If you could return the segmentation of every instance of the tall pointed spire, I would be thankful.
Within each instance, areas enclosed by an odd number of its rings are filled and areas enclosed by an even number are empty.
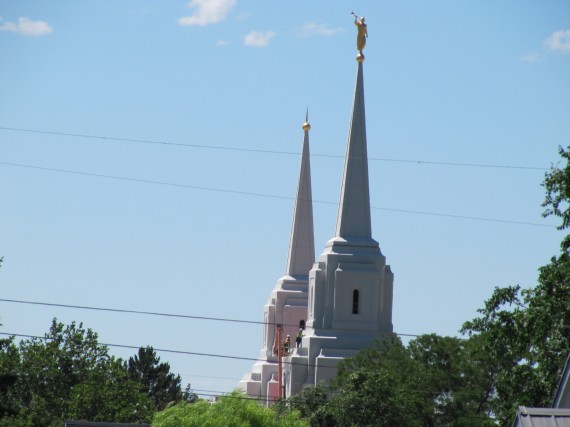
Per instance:
[[[314,252],[314,237],[313,218],[310,161],[309,148],[309,131],[311,127],[308,121],[308,110],[307,110],[305,123],[303,124],[304,136],[298,185],[294,212],[286,274],[290,276],[306,276],[313,265],[315,257]]]
[[[352,114],[347,147],[343,179],[342,184],[335,236],[350,241],[372,240],[371,228],[367,149],[365,115],[363,76],[363,60],[358,60],[358,66]]]

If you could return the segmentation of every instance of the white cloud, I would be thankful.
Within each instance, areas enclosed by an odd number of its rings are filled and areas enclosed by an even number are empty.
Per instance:
[[[191,0],[187,6],[192,9],[194,9],[192,15],[183,17],[178,20],[178,24],[182,26],[204,26],[225,20],[228,13],[236,5],[236,0]]]
[[[127,13],[132,16],[139,16],[144,17],[148,16],[152,13],[156,12],[159,9],[153,8],[144,8],[136,10],[131,10]]]
[[[301,36],[307,37],[315,35],[324,36],[332,36],[338,33],[343,31],[343,29],[339,27],[335,28],[332,28],[326,24],[318,24],[314,22],[307,22],[304,26],[300,31]]]
[[[217,46],[224,46],[229,44],[230,43],[226,40],[219,40],[214,44]]]
[[[570,30],[561,30],[555,32],[550,36],[544,42],[548,49],[558,52],[565,53],[570,53]]]
[[[542,54],[534,52],[533,52],[526,54],[521,57],[521,60],[525,62],[534,63],[541,62],[545,60],[545,56]]]
[[[251,12],[247,11],[242,11],[235,16],[236,21],[243,21],[248,20],[251,16],[252,15]]]
[[[32,21],[25,17],[21,17],[18,19],[18,23],[2,22],[2,18],[0,16],[0,31],[6,31],[28,36],[42,36],[50,34],[53,30],[47,22],[43,21]]]
[[[252,31],[246,35],[245,35],[244,39],[244,43],[246,46],[257,47],[264,47],[268,45],[270,41],[276,34],[275,32],[269,31],[262,32],[258,31]]]

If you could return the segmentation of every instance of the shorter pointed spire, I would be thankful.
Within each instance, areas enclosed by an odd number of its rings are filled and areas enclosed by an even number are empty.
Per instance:
[[[313,218],[310,164],[309,141],[309,131],[311,127],[308,121],[308,108],[306,114],[306,120],[302,127],[304,131],[304,138],[301,159],[301,164],[294,212],[286,274],[290,276],[306,276],[312,267],[315,258],[314,251],[314,235]]]

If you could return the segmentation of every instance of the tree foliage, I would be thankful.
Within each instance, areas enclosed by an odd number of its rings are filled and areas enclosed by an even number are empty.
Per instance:
[[[111,358],[89,373],[89,379],[75,386],[69,398],[69,405],[67,418],[74,419],[96,421],[134,422],[149,421],[154,411],[154,407],[146,394],[141,391],[141,384],[131,379],[124,367],[122,360]]]
[[[307,423],[301,420],[298,413],[294,411],[283,413],[261,406],[259,402],[246,396],[238,391],[234,391],[228,395],[221,397],[217,402],[213,403],[202,400],[194,404],[182,403],[169,407],[163,411],[156,414],[152,422],[153,427],[215,427],[219,426],[236,427],[305,427]]]
[[[518,286],[497,287],[479,311],[480,316],[464,324],[461,331],[479,339],[481,351],[487,353],[494,364],[490,369],[493,373],[494,385],[491,407],[501,425],[511,425],[517,406],[550,407],[564,364],[570,350],[570,239],[567,234],[562,240],[560,254],[551,258],[550,263],[540,268],[536,287],[525,290]],[[559,147],[559,153],[566,164],[562,169],[557,164],[546,173],[543,185],[546,191],[543,216],[556,216],[562,220],[559,229],[564,230],[570,227],[570,151]]]
[[[558,257],[553,257],[549,264],[539,269],[538,285],[531,289],[521,289],[519,285],[495,289],[491,297],[479,311],[480,316],[464,324],[463,331],[477,338],[481,344],[481,351],[487,353],[494,362],[493,373],[495,384],[495,391],[492,401],[492,408],[502,425],[508,425],[514,417],[517,406],[550,407],[566,359],[570,350],[570,337],[568,333],[570,325],[570,260],[567,252],[563,251]]]
[[[122,360],[109,355],[107,347],[99,344],[96,333],[73,322],[66,326],[54,319],[48,333],[42,339],[37,338],[21,341],[18,347],[14,342],[13,337],[0,343],[0,374],[2,378],[0,401],[0,425],[20,425],[40,426],[60,425],[64,419],[84,419],[96,421],[139,422],[151,420],[154,408],[152,402],[141,388],[141,384],[131,379]]]
[[[329,382],[324,382],[316,386],[309,386],[304,388],[300,393],[290,397],[285,404],[290,410],[298,411],[302,419],[307,420],[311,426],[322,426],[324,427],[334,425],[335,421],[335,416],[331,411],[329,404],[330,399],[336,390]],[[273,407],[283,406],[284,402],[276,402]]]
[[[152,347],[147,346],[146,348],[141,347],[136,355],[130,357],[126,365],[130,378],[143,385],[145,391],[153,403],[156,410],[163,410],[170,402],[191,401],[196,400],[196,396],[187,390],[184,393],[181,388],[181,377],[170,372],[170,365],[165,362],[160,363],[160,359]]]
[[[15,388],[18,378],[17,374],[21,369],[21,361],[18,349],[12,339],[2,339],[0,342],[0,419],[14,417],[20,412],[20,403]]]
[[[557,164],[552,166],[549,172],[545,173],[545,178],[542,184],[546,191],[545,199],[542,205],[545,209],[542,216],[547,217],[553,215],[563,220],[557,229],[562,230],[567,229],[570,225],[570,146],[566,149],[559,147],[559,154],[562,159],[566,161],[566,165],[562,168]],[[568,249],[570,242],[567,237],[563,242],[563,248]]]
[[[490,381],[481,365],[485,364],[482,355],[476,353],[468,341],[434,335],[424,335],[412,341],[405,347],[399,339],[383,340],[374,348],[361,351],[352,359],[347,359],[340,364],[338,377],[334,382],[306,388],[299,394],[289,400],[290,407],[297,410],[314,426],[346,426],[361,425],[415,427],[444,426],[478,426],[493,425],[488,405]]]

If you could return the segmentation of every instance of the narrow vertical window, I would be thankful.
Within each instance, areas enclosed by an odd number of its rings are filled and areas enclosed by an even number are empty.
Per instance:
[[[300,324],[299,325],[300,329],[304,329],[303,330],[305,329],[305,320],[300,320]]]
[[[354,289],[353,294],[352,313],[354,314],[358,314],[359,312],[359,291]]]

